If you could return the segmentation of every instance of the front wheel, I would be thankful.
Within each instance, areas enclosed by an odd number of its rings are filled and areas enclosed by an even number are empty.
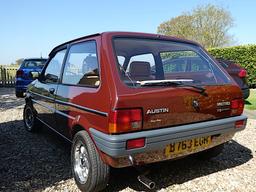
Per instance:
[[[39,124],[37,119],[36,118],[33,108],[29,103],[26,103],[25,108],[24,106],[23,117],[24,125],[27,131],[32,132],[36,132],[38,129]]]
[[[93,142],[90,137],[86,131],[79,131],[75,136],[73,142],[71,152],[71,156],[72,172],[75,180],[78,187],[81,191],[92,192],[100,191],[105,188],[108,182],[109,176],[109,166],[102,161],[96,148]]]

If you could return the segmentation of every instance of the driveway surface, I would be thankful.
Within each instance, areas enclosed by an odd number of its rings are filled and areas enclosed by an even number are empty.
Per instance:
[[[0,187],[0,191],[78,191],[71,174],[70,167],[70,144],[63,140],[47,129],[43,127],[38,133],[34,134],[29,133],[24,130],[22,118],[22,114],[24,103],[24,99],[16,99],[13,89],[8,89],[0,88]],[[175,161],[171,161],[154,164],[149,166],[151,173],[149,177],[156,182],[156,191],[232,191],[236,192],[241,191],[255,191],[256,187],[256,138],[256,120],[249,119],[246,129],[235,136],[233,140],[226,144],[223,153],[217,157],[207,161],[202,161],[198,160],[192,156]],[[104,191],[121,191],[125,192],[132,191],[148,191],[136,180],[137,174],[134,168],[112,169],[111,176],[108,188]],[[245,114],[255,119],[255,112],[245,110]]]

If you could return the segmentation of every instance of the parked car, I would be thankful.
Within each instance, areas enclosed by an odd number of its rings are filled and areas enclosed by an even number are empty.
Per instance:
[[[217,155],[222,151],[224,143],[232,139],[235,133],[245,128],[247,117],[242,115],[244,104],[241,90],[227,72],[217,64],[199,44],[191,41],[165,36],[151,34],[124,32],[105,32],[84,37],[67,42],[54,48],[49,55],[49,59],[41,73],[33,72],[32,77],[39,77],[29,85],[25,100],[26,104],[24,108],[24,122],[26,130],[32,132],[37,130],[40,124],[45,125],[72,143],[71,156],[72,171],[77,185],[83,191],[91,192],[104,189],[108,182],[110,167],[120,168],[130,166],[138,167],[145,164],[183,157],[192,154],[197,153],[199,157],[210,158]],[[187,57],[192,55],[200,61],[198,65],[192,65],[193,70],[187,71],[182,70],[173,72],[167,64],[162,64],[169,59],[175,59],[180,55]],[[138,177],[139,181],[149,188],[154,188],[154,183],[143,174]]]
[[[24,93],[26,92],[27,86],[27,85],[33,81],[33,80],[30,74],[32,71],[36,71],[40,72],[42,69],[47,59],[41,58],[31,58],[29,59],[25,59],[20,66],[16,73],[15,86],[15,92],[17,97],[24,97]]]
[[[220,58],[216,60],[227,70],[227,71],[230,75],[235,81],[239,86],[241,89],[242,90],[244,99],[246,99],[248,98],[250,94],[250,90],[246,80],[247,72],[245,69],[238,64],[237,64],[233,61],[221,59]]]
[[[175,56],[177,57],[167,59],[163,61],[163,68],[168,71],[174,73],[185,72],[202,71],[208,70],[208,66],[201,62],[201,59],[195,56],[190,55],[188,56],[184,56],[180,55],[182,56]],[[238,84],[242,91],[244,99],[248,99],[250,92],[249,88],[247,84],[246,77],[247,73],[245,69],[231,61],[221,59],[217,59],[217,60],[221,65],[229,74],[235,81]]]

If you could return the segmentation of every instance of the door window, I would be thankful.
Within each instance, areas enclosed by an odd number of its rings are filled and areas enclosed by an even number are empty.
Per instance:
[[[59,81],[61,69],[62,64],[65,56],[66,50],[67,49],[60,51],[55,54],[55,55],[50,61],[45,70],[44,75],[44,81],[48,83],[57,83]]]

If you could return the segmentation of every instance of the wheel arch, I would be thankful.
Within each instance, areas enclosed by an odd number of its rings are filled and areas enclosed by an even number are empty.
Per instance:
[[[74,124],[71,130],[71,138],[73,139],[76,133],[78,133],[78,132],[83,130],[87,132],[88,132],[83,126],[79,124],[75,124],[75,126]]]
[[[104,156],[97,146],[92,136],[91,137],[91,132],[90,134],[89,129],[87,129],[83,126],[79,124],[75,124],[75,126],[74,124],[71,130],[71,139],[73,140],[75,135],[80,131],[86,131],[91,139],[95,146],[97,151],[98,151],[99,154],[101,159],[102,159],[103,162],[107,163],[107,162],[104,157]]]
[[[32,99],[30,94],[28,93],[27,92],[25,99],[25,103],[27,104],[28,103],[32,104]]]

